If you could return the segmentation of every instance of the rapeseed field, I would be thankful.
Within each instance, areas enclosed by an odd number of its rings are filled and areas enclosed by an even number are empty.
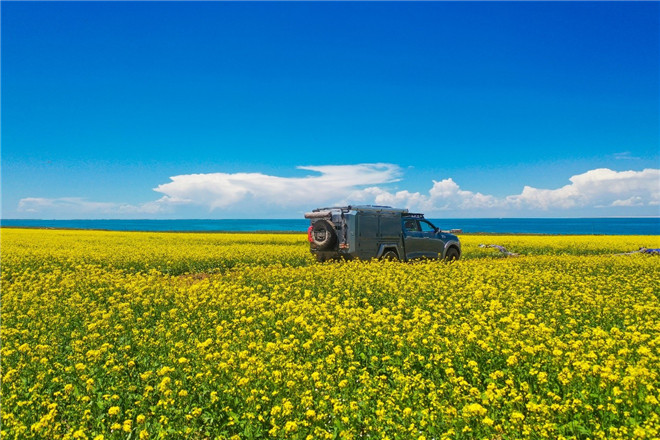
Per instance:
[[[647,255],[613,255],[643,247],[660,247],[659,236],[462,236],[463,260],[449,264],[437,261],[410,263],[372,261],[315,263],[303,234],[188,234],[2,229],[2,305],[1,314],[2,438],[93,439],[487,439],[660,439],[660,258]],[[477,247],[482,243],[500,244],[522,256],[507,259],[495,249]]]

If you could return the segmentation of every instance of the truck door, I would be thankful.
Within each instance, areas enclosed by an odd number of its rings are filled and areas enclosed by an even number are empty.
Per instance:
[[[435,228],[428,222],[424,220],[419,220],[419,223],[422,235],[424,239],[424,252],[426,257],[433,258],[441,257],[444,247],[444,242],[439,238]]]
[[[404,244],[406,256],[406,260],[420,258],[424,256],[424,238],[421,231],[418,220],[414,219],[403,219],[403,226]]]
[[[438,240],[436,232],[432,225],[423,220],[411,219],[404,219],[403,226],[405,249],[407,259],[424,258],[437,258],[439,252],[442,256],[442,242]]]

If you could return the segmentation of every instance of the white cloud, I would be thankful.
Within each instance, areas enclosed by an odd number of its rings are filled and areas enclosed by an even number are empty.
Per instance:
[[[627,151],[623,152],[614,153],[611,157],[617,160],[627,160],[640,159],[631,155],[631,152]]]
[[[568,180],[572,183],[557,189],[541,189],[525,186],[521,194],[505,198],[512,207],[547,210],[552,208],[565,209],[592,206],[596,207],[609,206],[634,206],[617,204],[615,202],[623,200],[629,200],[636,197],[636,203],[644,205],[657,202],[660,197],[660,169],[646,169],[642,171],[625,171],[619,172],[604,168],[591,170],[585,173],[573,176]]]
[[[542,211],[555,210],[566,210],[581,208],[657,206],[660,199],[660,169],[646,169],[642,171],[623,171],[619,172],[604,168],[592,170],[570,177],[570,184],[556,189],[540,189],[525,185],[521,194],[501,198],[461,189],[457,183],[450,178],[434,182],[427,195],[417,192],[400,191],[393,193],[378,187],[369,188],[352,194],[354,198],[367,202],[372,201],[378,204],[389,204],[427,212],[465,211],[478,212],[484,215],[495,209],[501,212],[506,211],[511,213],[524,210]]]
[[[440,181],[433,181],[433,185],[427,195],[419,192],[411,192],[404,190],[392,193],[380,187],[372,187],[359,191],[353,192],[349,200],[357,200],[363,203],[374,203],[380,205],[388,205],[408,208],[412,210],[425,212],[455,210],[480,209],[485,209],[504,206],[504,202],[491,195],[486,195],[461,189],[450,177]]]
[[[239,212],[252,205],[256,213],[266,214],[264,210],[266,206],[276,206],[284,208],[299,207],[304,209],[338,201],[347,194],[367,185],[381,185],[397,181],[401,173],[399,167],[392,164],[374,163],[370,164],[319,166],[302,166],[297,168],[315,173],[304,177],[280,177],[257,173],[218,173],[179,175],[170,178],[171,182],[160,185],[153,190],[164,194],[160,199],[137,205],[108,202],[97,202],[78,197],[46,198],[24,198],[19,201],[18,211],[32,215],[44,214],[67,218],[113,217],[146,215],[151,216],[175,212],[177,205],[196,205],[211,211],[221,208],[230,208]]]
[[[51,209],[70,209],[83,212],[102,212],[113,208],[117,204],[100,202],[91,202],[81,198],[71,197],[65,197],[61,198],[24,198],[19,201],[18,210],[24,212],[38,212]]]
[[[171,182],[160,185],[153,189],[170,198],[195,204],[207,206],[211,209],[223,208],[240,203],[283,206],[314,206],[337,201],[356,189],[364,186],[390,183],[398,180],[400,173],[399,167],[391,164],[376,163],[370,164],[327,166],[302,166],[297,168],[321,174],[302,177],[281,177],[255,173],[219,173],[182,175],[171,177]]]
[[[101,214],[109,215],[128,214],[156,214],[168,211],[168,206],[173,202],[165,197],[158,200],[138,205],[134,205],[122,203],[89,201],[83,198],[75,197],[65,197],[61,198],[24,198],[19,201],[18,208],[18,212],[33,213],[68,213],[68,218],[79,217],[87,214],[95,216]]]
[[[446,209],[487,209],[501,206],[502,202],[493,196],[460,189],[459,185],[454,182],[450,177],[441,181],[434,181],[433,187],[429,190],[430,200],[434,206],[438,203],[444,203],[443,208]]]
[[[273,212],[289,218],[304,210],[328,205],[363,204],[391,205],[429,214],[477,216],[508,216],[559,211],[567,215],[586,209],[591,213],[605,212],[626,215],[630,209],[644,209],[643,215],[658,215],[657,208],[660,204],[660,169],[645,169],[641,171],[614,171],[606,168],[592,170],[570,177],[569,184],[556,189],[548,189],[525,186],[520,194],[499,197],[463,189],[451,177],[435,181],[427,193],[388,189],[389,184],[399,181],[401,170],[397,165],[382,163],[352,165],[306,166],[297,168],[315,173],[301,177],[282,177],[256,173],[218,173],[179,175],[153,189],[163,195],[160,199],[137,205],[106,202],[96,202],[74,197],[60,198],[25,198],[20,201],[18,210],[33,215],[53,213],[70,218],[91,218],[95,216],[156,216],[166,213],[191,213],[194,206],[207,212],[222,209],[222,215],[235,217],[247,212],[255,216],[271,216]],[[177,206],[185,206],[185,210],[177,210]]]
[[[639,206],[643,206],[643,201],[641,197],[637,196],[634,196],[624,200],[616,200],[612,202],[611,206],[619,206],[624,207]]]

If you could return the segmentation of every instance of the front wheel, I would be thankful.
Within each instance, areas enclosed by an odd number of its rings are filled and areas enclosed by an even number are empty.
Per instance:
[[[450,247],[447,251],[445,255],[445,261],[454,261],[459,259],[459,251],[454,247]]]

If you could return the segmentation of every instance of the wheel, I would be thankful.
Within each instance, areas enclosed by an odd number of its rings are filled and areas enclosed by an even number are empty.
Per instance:
[[[326,250],[331,248],[336,243],[337,235],[333,224],[326,220],[317,220],[312,226],[311,237],[313,242],[319,250]]]
[[[391,250],[386,250],[381,257],[382,260],[395,261],[396,261],[399,259],[397,254],[395,251]]]
[[[326,261],[326,260],[325,256],[321,255],[318,255],[317,253],[316,258],[317,262],[321,263]]]
[[[445,255],[445,261],[451,261],[458,260],[460,256],[458,250],[454,247],[450,247],[447,251]]]

